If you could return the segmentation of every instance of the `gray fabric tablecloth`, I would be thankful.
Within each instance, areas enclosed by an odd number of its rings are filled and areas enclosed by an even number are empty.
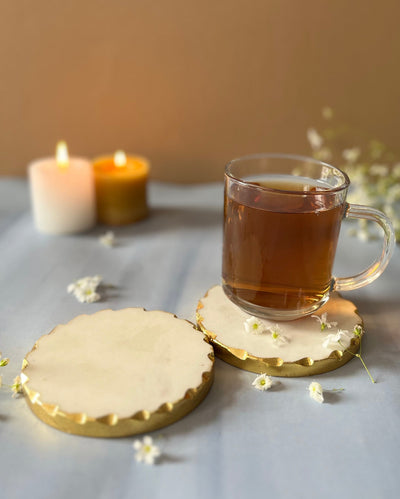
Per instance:
[[[117,309],[134,306],[165,310],[190,320],[194,319],[197,301],[209,287],[220,281],[222,226],[222,184],[183,186],[154,183],[150,185],[151,216],[145,221],[115,230],[119,246],[109,250],[99,244],[98,237],[107,229],[99,226],[89,234],[52,237],[36,233],[31,216],[27,185],[24,180],[1,179],[0,187],[0,349],[11,363],[0,370],[4,379],[0,393],[0,498],[25,498],[207,498],[275,497],[282,498],[397,498],[400,490],[400,372],[399,368],[400,324],[400,256],[398,247],[386,273],[372,285],[344,295],[356,304],[365,322],[364,358],[378,383],[372,384],[358,359],[333,372],[315,377],[325,389],[344,388],[342,392],[327,392],[325,404],[320,405],[309,398],[307,389],[311,380],[307,378],[284,379],[272,390],[260,393],[250,385],[256,376],[216,360],[214,384],[208,396],[196,410],[180,421],[152,434],[163,451],[161,462],[153,467],[134,462],[133,438],[93,439],[65,434],[44,424],[33,415],[22,397],[13,399],[7,386],[19,372],[22,359],[40,336],[77,315],[109,308]],[[380,251],[380,243],[363,243],[346,235],[344,227],[337,256],[335,274],[343,275],[362,270]],[[82,304],[66,293],[66,286],[76,278],[101,273],[105,282],[116,286],[100,303]]]

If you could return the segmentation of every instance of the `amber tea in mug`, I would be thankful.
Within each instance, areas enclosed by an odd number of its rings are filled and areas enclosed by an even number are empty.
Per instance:
[[[295,319],[311,313],[325,303],[332,289],[354,289],[370,282],[381,274],[389,259],[394,246],[394,235],[389,221],[383,214],[371,208],[346,204],[346,198],[349,182],[347,175],[336,168],[318,161],[302,157],[265,154],[250,156],[234,160],[227,165],[225,176],[224,232],[222,277],[224,290],[229,298],[249,313],[263,317],[284,320]],[[375,264],[358,276],[347,278],[332,278],[332,271],[341,223],[344,216],[373,219],[383,227],[385,234],[384,249],[377,269]]]

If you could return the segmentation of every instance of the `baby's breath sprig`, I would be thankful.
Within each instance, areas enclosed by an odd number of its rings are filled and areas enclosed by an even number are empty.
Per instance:
[[[363,359],[361,355],[361,346],[362,336],[363,330],[361,325],[356,325],[353,330],[354,337],[355,336],[359,338],[359,351],[358,353],[354,353],[344,347],[344,346],[339,339],[338,343],[345,349],[343,350],[349,353],[353,356],[359,358],[369,377],[372,383],[375,384],[376,382],[372,376]]]
[[[334,114],[332,108],[326,107],[322,109],[323,122],[320,123],[321,129],[309,128],[306,133],[313,158],[323,161],[331,161],[349,175],[351,183],[348,199],[350,203],[367,205],[384,212],[392,221],[397,241],[400,242],[400,163],[395,154],[391,152],[385,144],[378,140],[361,137],[362,148],[351,143],[360,141],[360,133],[341,123],[333,123]],[[365,241],[376,237],[375,224],[360,219],[356,225],[351,227],[349,234],[357,236],[360,240]],[[343,144],[350,146],[343,149]]]

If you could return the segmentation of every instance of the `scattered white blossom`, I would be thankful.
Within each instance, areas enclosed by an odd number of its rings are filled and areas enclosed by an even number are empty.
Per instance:
[[[252,387],[253,386],[258,390],[263,391],[267,390],[272,387],[273,381],[272,383],[272,378],[264,373],[256,377],[252,383]]]
[[[282,334],[282,330],[278,324],[276,324],[273,326],[268,327],[269,332],[270,331],[273,344],[276,346],[281,346],[288,343],[289,341],[287,337]]]
[[[349,331],[339,329],[337,333],[331,334],[328,335],[323,342],[323,347],[328,349],[332,349],[343,348],[342,340],[344,340],[348,341],[351,339],[352,335]]]
[[[99,240],[102,245],[110,248],[114,246],[115,244],[115,236],[113,232],[112,231],[108,231],[103,235],[99,237]]]
[[[327,313],[323,313],[321,316],[315,315],[311,315],[311,317],[316,319],[320,324],[320,328],[322,332],[323,331],[327,328],[330,329],[333,327],[337,326],[337,322],[336,321],[328,322],[327,317]]]
[[[16,376],[12,385],[11,384],[11,389],[13,393],[13,398],[15,398],[18,394],[22,393],[22,384],[20,376]]]
[[[354,148],[350,148],[343,150],[342,155],[346,162],[353,164],[359,159],[361,152],[360,148],[356,147],[352,147]]]
[[[133,443],[133,447],[136,452],[135,457],[136,461],[145,463],[150,465],[154,464],[156,458],[158,458],[161,454],[159,448],[153,443],[153,439],[149,436],[145,436],[142,441],[140,440],[135,440]]]
[[[265,326],[261,320],[256,317],[252,316],[250,318],[246,319],[244,323],[244,327],[247,333],[253,333],[260,334],[264,333],[266,329]]]
[[[102,277],[98,275],[94,276],[89,276],[79,279],[72,283],[67,286],[67,292],[74,295],[79,302],[84,303],[92,303],[97,301],[101,299],[101,295],[97,291],[97,289],[100,284],[102,280]]]
[[[323,390],[321,384],[317,382],[311,382],[309,386],[309,394],[311,398],[320,403],[324,402]]]
[[[317,150],[321,149],[323,143],[323,139],[321,135],[317,132],[315,128],[309,128],[307,131],[307,138],[309,142],[311,147],[314,151]]]

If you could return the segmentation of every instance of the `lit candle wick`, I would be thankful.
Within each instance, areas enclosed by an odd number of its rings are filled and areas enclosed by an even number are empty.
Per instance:
[[[118,167],[122,167],[126,166],[127,161],[126,154],[121,150],[115,152],[113,160],[115,166]]]
[[[67,144],[63,141],[61,141],[57,143],[56,150],[56,158],[57,166],[60,168],[67,168],[69,164],[69,158]]]

